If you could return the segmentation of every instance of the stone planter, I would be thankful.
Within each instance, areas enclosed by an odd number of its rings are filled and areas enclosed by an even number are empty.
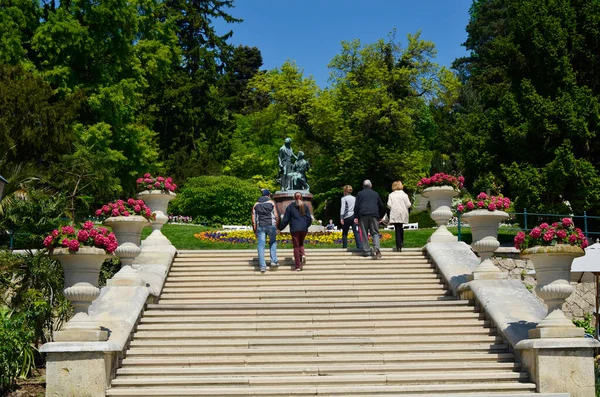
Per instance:
[[[111,228],[115,235],[119,245],[115,253],[121,260],[121,270],[111,279],[107,283],[108,285],[137,286],[145,285],[145,282],[135,273],[137,273],[131,266],[133,261],[141,252],[140,244],[142,229],[146,226],[150,226],[150,221],[140,215],[126,216],[109,217],[102,223]]]
[[[498,229],[501,222],[506,220],[510,217],[505,211],[490,211],[486,209],[480,209],[468,212],[462,215],[462,219],[471,226],[472,240],[471,248],[481,257],[481,262],[469,277],[470,280],[477,279],[503,279],[508,277],[507,273],[501,271],[494,265],[490,259],[494,252],[499,248],[500,244],[498,240]]]
[[[167,211],[168,203],[172,200],[176,198],[176,194],[171,192],[164,192],[160,190],[154,190],[150,191],[146,190],[138,193],[137,197],[143,200],[146,204],[156,216],[156,218],[152,223],[153,232],[142,243],[142,247],[149,246],[171,245],[171,242],[162,234],[160,230],[164,224],[168,221]]]
[[[427,241],[430,242],[454,242],[458,240],[456,236],[453,235],[447,230],[446,225],[453,215],[451,208],[452,202],[452,198],[460,194],[451,186],[437,186],[424,189],[421,195],[429,200],[431,208],[431,218],[435,221],[438,226],[438,228]]]
[[[106,341],[108,337],[107,331],[101,329],[88,315],[88,309],[91,304],[100,294],[98,286],[98,279],[103,261],[111,256],[103,249],[92,247],[82,247],[76,252],[71,252],[65,248],[54,249],[51,255],[62,264],[65,279],[63,292],[67,300],[71,302],[75,310],[73,318],[54,334],[54,341]]]
[[[536,274],[537,284],[535,291],[537,296],[541,298],[548,307],[548,314],[535,328],[529,331],[529,338],[552,338],[583,337],[584,329],[575,327],[571,320],[567,319],[561,308],[566,299],[570,296],[574,289],[570,283],[570,272],[572,261],[576,258],[584,255],[584,250],[578,247],[565,244],[560,244],[553,246],[537,246],[523,250],[521,256],[532,261]]]

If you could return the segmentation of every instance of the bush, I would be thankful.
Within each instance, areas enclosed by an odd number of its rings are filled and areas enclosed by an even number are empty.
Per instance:
[[[435,227],[436,223],[431,218],[429,211],[420,211],[418,212],[411,212],[409,216],[409,223],[418,223],[420,229],[427,228]]]
[[[251,208],[260,194],[260,190],[255,183],[228,176],[202,176],[188,179],[175,200],[171,203],[170,212],[176,215],[188,215],[194,217],[194,223],[206,223],[210,225],[232,224],[251,225]]]
[[[0,391],[11,386],[17,376],[26,377],[34,367],[35,363],[35,349],[32,345],[35,337],[34,332],[27,324],[27,317],[22,313],[16,313],[5,306],[0,306]]]

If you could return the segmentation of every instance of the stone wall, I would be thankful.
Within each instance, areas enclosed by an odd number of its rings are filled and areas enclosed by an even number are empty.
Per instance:
[[[594,283],[580,283],[572,285],[576,288],[571,296],[567,299],[563,307],[563,311],[568,318],[582,320],[586,313],[593,313],[595,308],[595,287]],[[501,270],[508,272],[510,278],[521,280],[527,288],[535,295],[536,280],[528,273],[534,270],[531,261],[520,259],[516,255],[508,254],[500,257],[497,252],[496,256],[491,259]]]

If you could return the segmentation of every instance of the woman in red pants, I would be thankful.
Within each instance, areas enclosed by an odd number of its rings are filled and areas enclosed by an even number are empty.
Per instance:
[[[289,224],[292,238],[295,266],[295,271],[301,271],[306,262],[304,247],[304,240],[312,221],[312,217],[308,205],[303,202],[301,193],[297,191],[294,195],[294,202],[287,206],[283,219],[279,226],[281,231]]]

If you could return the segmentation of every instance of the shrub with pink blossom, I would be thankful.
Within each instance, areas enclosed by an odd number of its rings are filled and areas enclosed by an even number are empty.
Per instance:
[[[97,217],[104,218],[122,216],[128,217],[126,216],[140,215],[149,220],[154,220],[155,216],[143,200],[130,198],[127,201],[123,200],[119,200],[104,205],[100,208],[96,210],[95,214]]]
[[[146,173],[143,177],[138,178],[136,182],[138,192],[147,191],[159,190],[165,193],[173,192],[177,189],[177,185],[173,181],[171,177],[164,177],[160,176],[154,177],[150,173]]]
[[[559,244],[566,244],[586,248],[589,243],[580,228],[576,228],[571,218],[564,218],[559,222],[555,222],[551,224],[543,223],[535,227],[527,234],[522,231],[515,236],[514,241],[515,248],[520,249],[524,249],[535,246],[553,246]]]
[[[96,228],[92,221],[86,221],[79,230],[71,226],[63,226],[52,231],[43,241],[44,246],[51,252],[56,248],[66,248],[72,252],[77,252],[83,246],[99,248],[103,249],[109,253],[114,252],[118,246],[117,240],[114,234],[103,227]]]
[[[456,176],[450,175],[443,173],[437,173],[430,177],[422,178],[417,184],[417,190],[422,191],[427,188],[437,186],[450,186],[457,190],[461,190],[464,185],[464,176]]]
[[[462,200],[456,206],[456,211],[462,214],[474,210],[480,210],[482,209],[492,211],[501,210],[499,211],[507,210],[511,204],[511,199],[500,194],[496,196],[489,196],[485,193],[481,192],[474,199],[469,197]]]

